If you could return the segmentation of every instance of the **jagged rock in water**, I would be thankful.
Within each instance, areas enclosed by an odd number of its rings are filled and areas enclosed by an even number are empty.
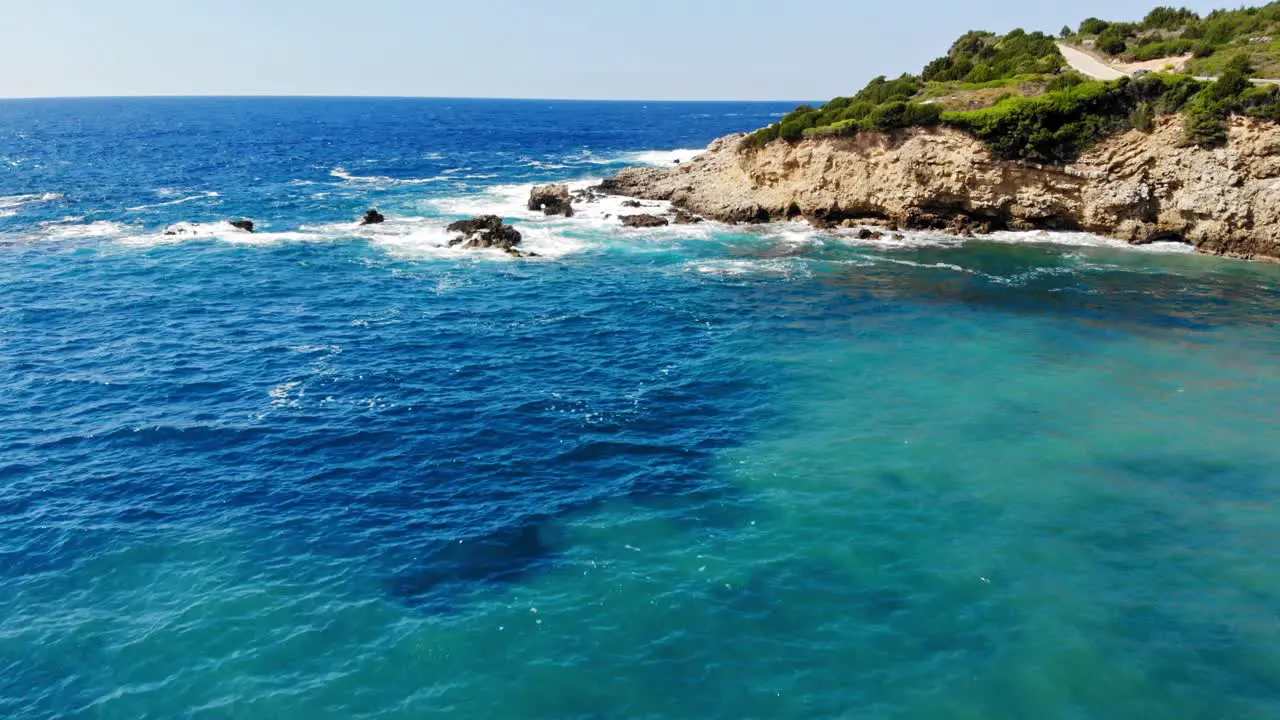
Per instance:
[[[668,226],[669,222],[666,218],[658,216],[645,214],[636,214],[634,215],[621,216],[621,222],[624,227],[635,228],[651,228]]]
[[[572,205],[572,197],[566,185],[560,184],[535,186],[532,190],[527,208],[532,211],[542,211],[546,216],[559,215],[571,217],[575,214]]]
[[[573,191],[570,194],[573,203],[578,203],[582,202],[589,203],[594,203],[598,201],[601,196],[593,186],[579,190]]]
[[[238,220],[236,221],[229,221],[230,225],[238,229],[252,233],[254,232],[255,226],[254,222],[250,220]]]
[[[687,224],[695,224],[703,222],[703,218],[687,212],[683,210],[676,210],[674,223],[678,225]]]
[[[636,200],[627,200],[622,203],[622,207],[634,208],[638,208],[642,207],[642,203]]]
[[[883,236],[881,233],[873,231],[867,228],[860,228],[856,235],[858,239],[865,240],[880,240]]]
[[[493,215],[483,215],[470,220],[459,221],[451,224],[447,227],[448,232],[459,233],[459,237],[450,240],[449,247],[460,245],[469,249],[498,249],[517,257],[526,256],[516,248],[522,243],[522,235],[511,226],[506,225],[500,217]]]
[[[384,223],[386,219],[377,209],[369,209],[364,215],[359,225],[371,225]]]
[[[976,232],[985,232],[985,229],[971,221],[967,216],[961,215],[956,215],[946,232],[960,237],[969,238],[975,237]]]

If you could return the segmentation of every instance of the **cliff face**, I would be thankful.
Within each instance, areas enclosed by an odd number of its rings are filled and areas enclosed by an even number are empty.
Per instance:
[[[871,221],[918,228],[989,229],[1080,229],[1137,243],[1183,239],[1204,252],[1245,258],[1280,260],[1280,129],[1275,124],[1243,118],[1233,118],[1227,147],[1211,149],[1179,147],[1181,119],[1164,118],[1150,134],[1133,131],[1111,138],[1087,152],[1077,163],[1063,168],[1033,166],[994,158],[982,142],[957,130],[945,128],[907,130],[891,135],[864,134],[852,139],[826,138],[791,144],[776,142],[759,149],[745,147],[742,135],[718,139],[704,155],[673,169],[631,168],[605,182],[605,191],[651,199],[671,200],[680,207],[726,222],[756,222],[804,216],[821,225]]]

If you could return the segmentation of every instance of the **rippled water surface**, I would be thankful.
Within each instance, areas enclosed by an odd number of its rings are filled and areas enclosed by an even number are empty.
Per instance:
[[[965,242],[921,233],[878,244],[789,224],[741,229],[710,223],[642,231],[617,228],[620,200],[581,206],[574,220],[540,218],[523,207],[532,182],[587,182],[631,163],[666,164],[722,134],[761,126],[790,105],[375,100],[177,100],[0,102],[0,718],[1280,718],[1280,371],[1280,267],[1189,255],[1174,245],[1134,250],[1093,236],[1009,234]],[[506,215],[540,259],[444,249],[448,221],[483,212]],[[352,221],[373,205],[390,221],[364,229]],[[251,236],[221,223],[242,216],[260,224]]]

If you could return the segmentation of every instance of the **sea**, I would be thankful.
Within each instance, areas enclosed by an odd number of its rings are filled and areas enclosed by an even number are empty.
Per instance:
[[[786,718],[933,719],[1280,718],[1280,266],[1211,257],[1171,244],[1135,247],[1087,234],[1002,233],[968,240],[920,231],[876,241],[795,224],[621,228],[622,198],[580,204],[575,218],[548,218],[525,207],[533,183],[564,182],[581,189],[628,165],[686,162],[717,136],[767,125],[795,104],[280,98],[167,98],[0,101],[0,718],[85,720]],[[507,218],[538,258],[448,247],[447,223],[489,212]],[[387,216],[383,225],[356,224],[370,207]],[[258,224],[251,235],[225,222],[247,218]]]

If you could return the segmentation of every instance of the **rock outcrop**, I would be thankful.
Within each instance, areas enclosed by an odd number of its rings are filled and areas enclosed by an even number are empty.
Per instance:
[[[529,211],[542,211],[546,216],[559,215],[571,218],[574,214],[572,203],[573,199],[566,185],[560,184],[535,186],[532,190],[528,204]]]
[[[238,229],[251,233],[253,233],[255,229],[255,225],[253,221],[249,220],[239,220],[235,221],[228,221],[231,226]]]
[[[624,227],[633,228],[651,228],[668,226],[669,222],[666,218],[659,216],[647,214],[634,214],[630,215],[620,216],[621,223]]]
[[[581,189],[570,192],[571,198],[573,203],[594,203],[599,201],[602,196],[593,186]]]
[[[377,209],[371,209],[366,212],[359,225],[372,225],[385,223],[386,218]]]
[[[460,246],[469,249],[497,249],[517,257],[536,256],[531,253],[522,253],[518,248],[522,241],[522,235],[514,228],[505,224],[501,217],[490,215],[483,215],[470,220],[459,221],[449,225],[446,230],[451,233],[458,233],[458,237],[449,241],[449,247]]]
[[[1076,229],[1114,237],[1137,244],[1159,241],[1184,241],[1207,253],[1254,259],[1280,259],[1280,125],[1238,116],[1230,121],[1229,143],[1221,148],[1182,147],[1182,118],[1165,117],[1150,134],[1134,131],[1111,137],[1066,167],[1039,166],[997,159],[980,140],[951,128],[917,129],[847,138],[811,139],[796,143],[774,142],[762,148],[748,147],[742,135],[722,138],[696,159],[672,168],[629,168],[600,185],[601,192],[672,202],[676,207],[722,221],[751,223],[804,217],[823,228],[847,223],[944,230],[963,235],[1001,229]]]

